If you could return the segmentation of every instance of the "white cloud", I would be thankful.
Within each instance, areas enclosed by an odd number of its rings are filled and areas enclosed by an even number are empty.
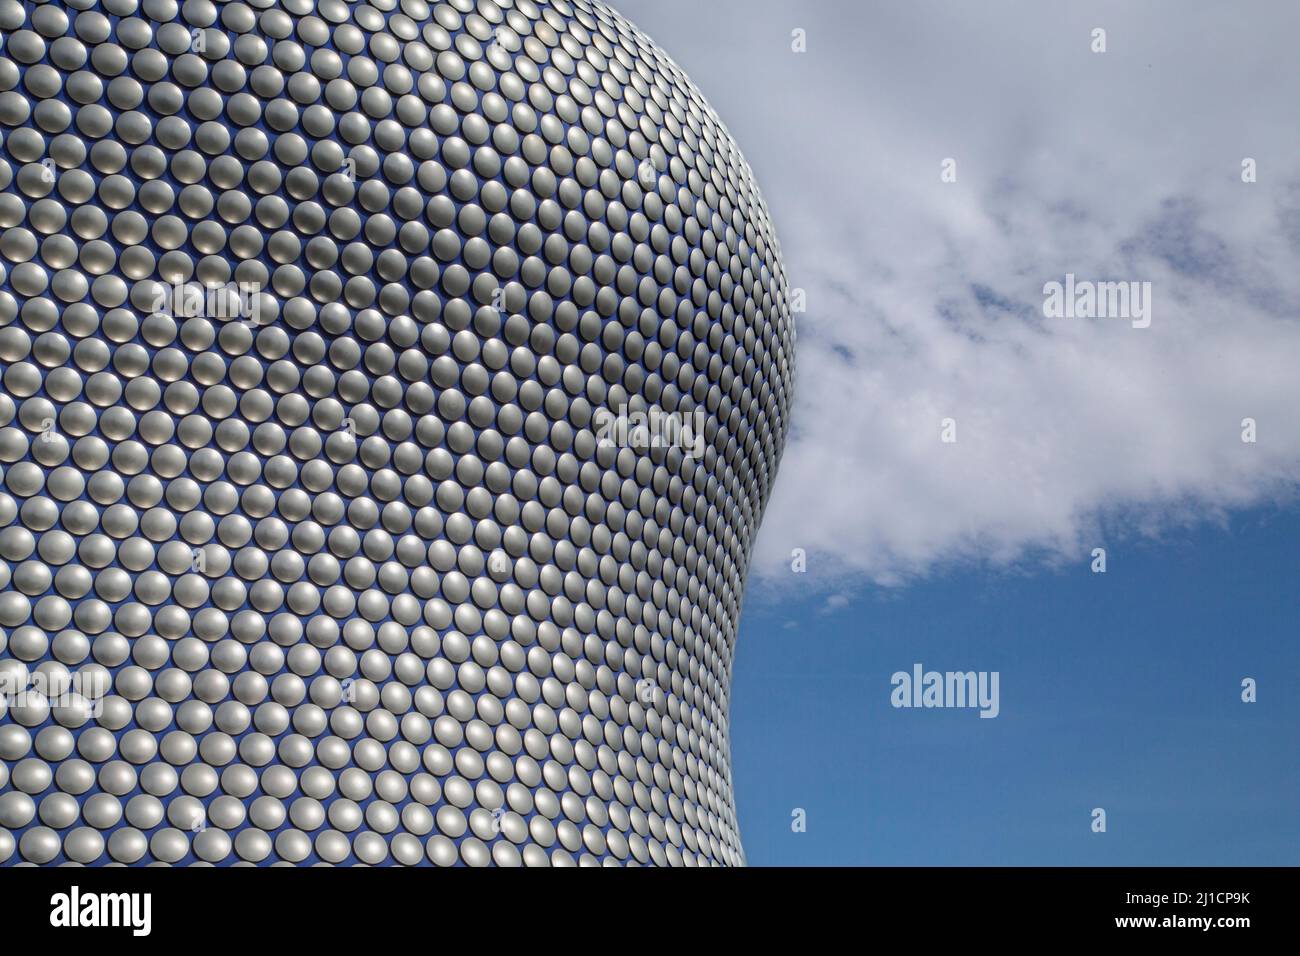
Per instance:
[[[756,571],[788,575],[791,548],[810,551],[808,583],[840,588],[843,575],[893,584],[952,561],[1080,560],[1097,544],[1292,496],[1300,479],[1300,147],[1290,119],[1300,95],[1290,46],[1300,15],[1289,3],[1243,10],[1171,3],[1051,9],[1057,5],[952,3],[932,5],[639,4],[624,10],[667,48],[700,85],[736,136],[761,182],[781,235],[791,282],[808,290],[809,313],[800,317],[795,425],[757,544]],[[1138,330],[1119,319],[1045,319],[1042,286],[1070,272],[1082,279],[1152,282],[1152,327]],[[1109,53],[1088,52],[1091,27],[1107,28]],[[806,28],[809,53],[789,53],[789,29]],[[958,183],[939,182],[943,158],[957,158]],[[940,420],[957,420],[957,443],[940,442]],[[1240,182],[1244,157],[1258,162],[1259,182]],[[1258,442],[1241,442],[1241,421],[1257,421]]]

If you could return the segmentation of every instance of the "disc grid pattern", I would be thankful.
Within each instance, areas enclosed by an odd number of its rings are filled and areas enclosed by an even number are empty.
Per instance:
[[[730,676],[748,558],[787,433],[795,340],[777,239],[753,175],[724,126],[682,71],[637,28],[597,1],[341,0],[74,0],[0,6],[0,680],[0,861],[42,864],[743,864],[732,790],[728,730]],[[601,411],[703,416],[700,447],[598,437]]]

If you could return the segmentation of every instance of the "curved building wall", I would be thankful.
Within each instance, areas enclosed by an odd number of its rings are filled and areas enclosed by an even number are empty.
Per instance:
[[[32,863],[741,864],[727,736],[730,678],[750,549],[780,459],[791,399],[794,336],[777,238],[749,167],[699,90],[649,38],[599,2],[252,0],[113,0],[36,4],[0,0],[0,672],[0,860]]]

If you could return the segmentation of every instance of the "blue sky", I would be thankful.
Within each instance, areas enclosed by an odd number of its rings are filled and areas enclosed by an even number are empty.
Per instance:
[[[1050,571],[952,571],[900,590],[868,589],[836,611],[812,595],[772,601],[753,594],[744,609],[733,687],[732,747],[741,833],[750,864],[962,865],[1300,865],[1299,650],[1300,514],[1259,508],[1218,527],[1108,549],[1106,574],[1092,574],[1087,561]],[[917,662],[938,670],[999,670],[1001,711],[997,719],[980,719],[975,710],[892,708],[890,675]],[[1258,702],[1241,702],[1241,678],[1257,680]],[[1091,832],[1091,810],[1107,810],[1107,833]],[[807,832],[791,832],[791,811],[807,810]]]
[[[1017,0],[789,4],[774,0],[624,0],[619,7],[682,65],[728,126],[758,178],[779,234],[790,286],[806,291],[807,312],[799,315],[793,428],[757,541],[735,659],[731,736],[742,839],[753,864],[1300,864],[1300,664],[1296,586],[1300,547],[1300,128],[1288,120],[1300,93],[1291,40],[1300,30],[1300,7],[1286,1],[1041,4]],[[972,710],[894,710],[889,676],[920,661],[927,669],[1000,672],[1001,716],[983,720]],[[1072,276],[1149,288],[1150,324],[1044,314],[1045,285]],[[1107,574],[1089,573],[1090,551],[1108,548]],[[1240,702],[1242,678],[1258,680],[1258,703]],[[1107,833],[1091,833],[1092,808],[1107,810]],[[791,833],[792,809],[807,810],[807,833]],[[807,573],[790,573],[794,549],[807,553]],[[958,441],[940,440],[950,418]]]

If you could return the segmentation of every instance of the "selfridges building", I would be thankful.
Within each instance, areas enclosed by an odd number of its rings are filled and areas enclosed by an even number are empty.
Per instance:
[[[750,551],[781,457],[792,397],[794,332],[777,237],[751,171],[722,123],[679,66],[621,15],[597,2],[341,0],[74,0],[47,4],[0,0],[0,812],[0,859],[9,864],[741,864],[728,739],[731,670]]]

